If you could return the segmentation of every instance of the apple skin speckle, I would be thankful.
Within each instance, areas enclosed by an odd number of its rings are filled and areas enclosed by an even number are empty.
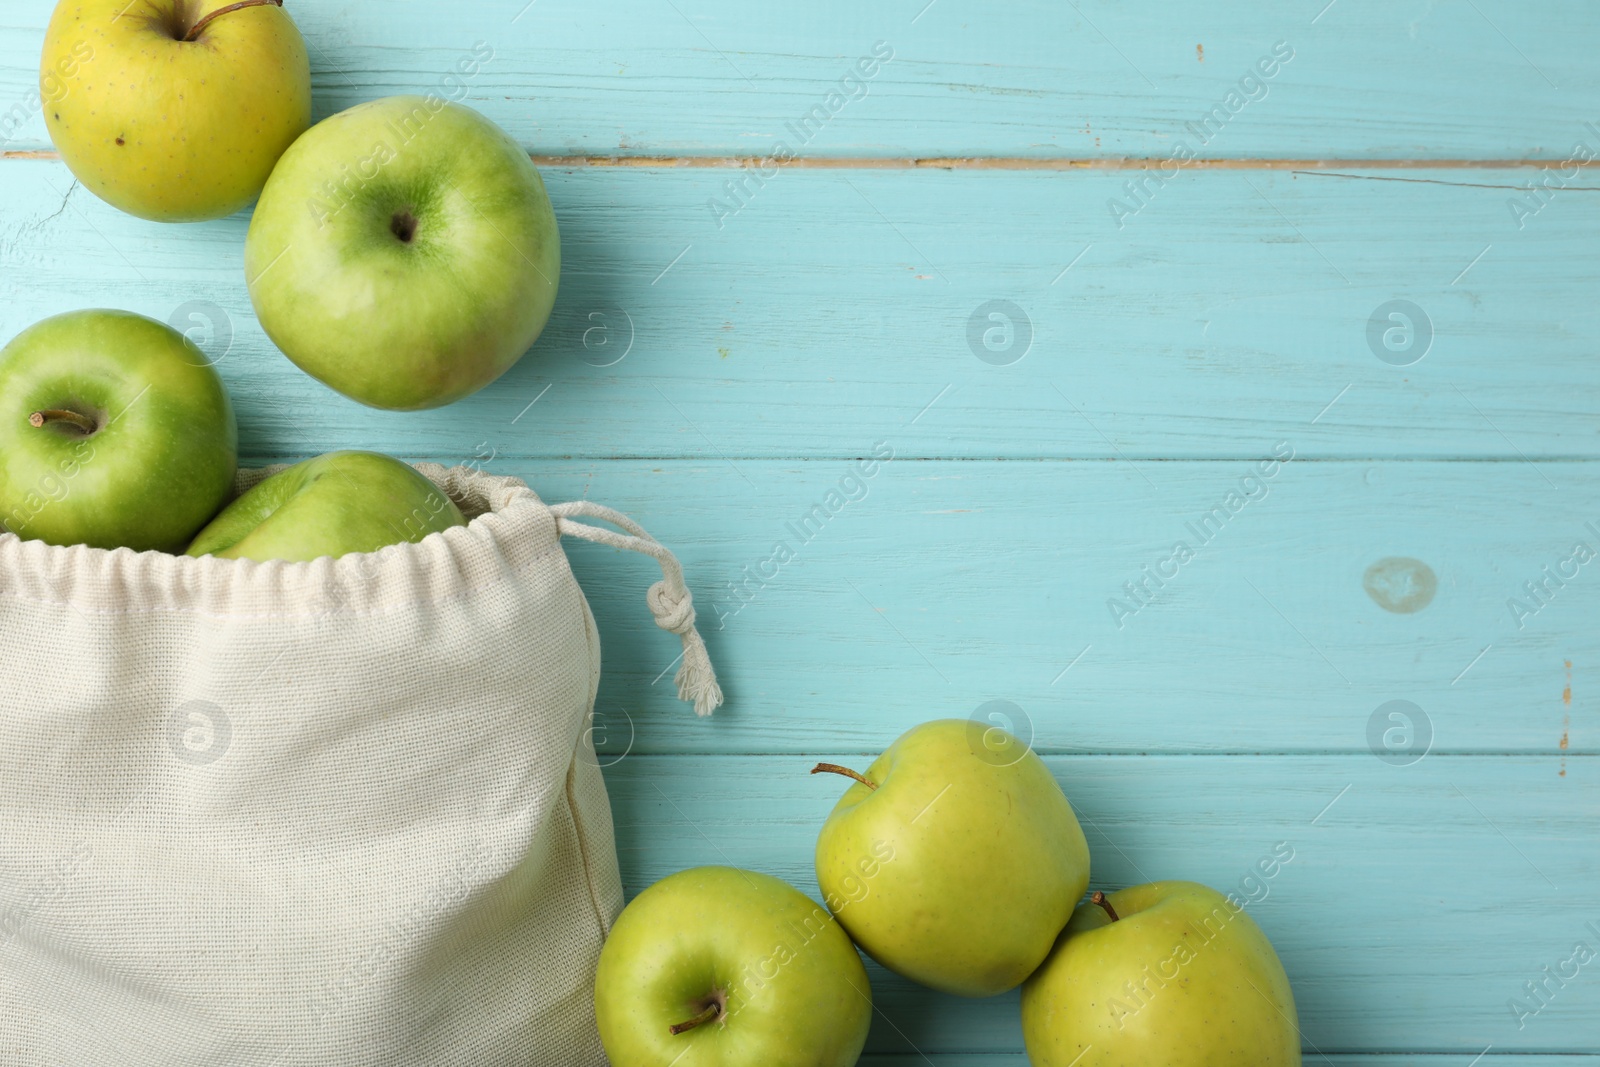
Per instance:
[[[255,200],[282,152],[311,124],[310,71],[305,42],[287,12],[273,5],[244,8],[223,17],[208,30],[204,48],[175,39],[173,12],[194,7],[188,0],[142,0],[149,17],[119,18],[128,8],[128,0],[77,0],[59,5],[46,32],[40,67],[65,81],[67,91],[46,114],[57,150],[76,178],[111,205],[145,219],[177,222],[226,217]],[[260,87],[257,93],[228,92],[223,86],[242,83]]]

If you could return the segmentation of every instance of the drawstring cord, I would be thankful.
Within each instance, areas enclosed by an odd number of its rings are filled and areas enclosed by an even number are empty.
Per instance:
[[[680,699],[692,703],[698,716],[708,716],[723,703],[723,696],[704,642],[695,627],[696,616],[691,594],[685,582],[681,565],[674,555],[631,519],[615,510],[585,500],[552,506],[559,534],[647,555],[658,561],[663,573],[663,580],[652,585],[647,594],[647,603],[658,626],[681,637],[683,649],[682,661],[675,678]],[[625,530],[626,534],[572,521],[573,517],[593,518]]]

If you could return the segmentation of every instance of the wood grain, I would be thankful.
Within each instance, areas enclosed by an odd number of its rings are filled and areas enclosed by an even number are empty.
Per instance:
[[[654,568],[633,555],[573,541],[566,548],[599,620],[605,664],[599,707],[613,727],[600,743],[613,752],[810,752],[821,746],[867,754],[925,718],[968,716],[992,699],[1012,702],[1016,728],[1046,752],[1369,753],[1369,724],[1389,700],[1414,702],[1431,736],[1390,737],[1399,752],[1537,753],[1554,779],[1566,754],[1600,752],[1595,675],[1600,645],[1589,623],[1600,604],[1600,561],[1586,564],[1558,588],[1543,571],[1560,567],[1577,539],[1600,551],[1600,481],[1592,463],[1551,465],[1552,488],[1525,463],[1287,462],[1220,528],[1207,516],[1257,470],[1247,462],[938,462],[889,460],[865,478],[853,461],[516,462],[492,459],[485,469],[524,477],[549,501],[585,498],[625,510],[681,556],[730,704],[710,721],[687,715],[670,690],[676,642],[654,626],[642,600]],[[1367,589],[1369,567],[1391,557],[1421,560],[1437,579],[1434,599],[1414,614],[1386,610]],[[1196,550],[1189,564],[1166,564],[1179,540]],[[1157,590],[1144,568],[1178,571]],[[1147,602],[1130,599],[1127,582],[1146,582]],[[1545,581],[1542,606],[1522,587]],[[835,514],[825,517],[831,489],[841,492]]]
[[[338,4],[290,0],[288,6],[311,44],[318,117],[374,97],[417,91],[459,92],[541,155],[766,154],[791,124],[820,105],[878,40],[896,56],[803,147],[806,154],[881,157],[940,155],[1166,157],[1180,139],[1202,147],[1187,127],[1214,112],[1280,41],[1295,56],[1211,131],[1204,152],[1215,157],[1563,158],[1588,121],[1600,121],[1591,44],[1600,13],[1582,0],[1539,3],[1327,0],[1125,4],[1110,0],[1023,0],[998,6],[959,0],[900,0],[870,5],[831,0],[783,10],[757,9],[736,0],[613,0],[481,0],[443,5],[427,0]],[[39,48],[52,0],[10,0],[0,21],[0,101],[25,103],[35,86]],[[445,78],[482,41],[494,57],[460,85]],[[18,147],[43,145],[43,124],[33,113],[14,131]]]
[[[809,170],[779,175],[719,230],[705,205],[725,179],[717,171],[587,169],[547,173],[565,239],[562,288],[553,322],[532,352],[493,388],[445,410],[408,416],[364,410],[303,375],[274,350],[254,321],[241,270],[244,218],[173,229],[123,216],[86,194],[55,161],[0,163],[0,249],[9,279],[0,332],[7,337],[46,314],[106,302],[190,326],[215,355],[239,403],[246,451],[257,456],[358,446],[400,453],[470,457],[485,438],[506,457],[848,457],[889,436],[901,455],[934,457],[1245,458],[1288,439],[1303,457],[1565,458],[1600,455],[1600,305],[1581,297],[1580,265],[1600,240],[1600,201],[1587,174],[1518,229],[1506,204],[1521,173],[1412,172],[1404,181],[1230,171],[1181,174],[1118,231],[1105,208],[1128,178],[1105,174]],[[1396,299],[1421,308],[1406,367],[1379,359],[1368,335],[1375,312]],[[982,311],[994,299],[1012,302],[1012,332]]]
[[[1005,1054],[961,1053],[936,1053],[929,1054],[889,1055],[868,1054],[860,1060],[860,1067],[998,1067],[1030,1067],[1024,1053]],[[1304,1062],[1311,1067],[1463,1067],[1471,1060],[1458,1054],[1440,1055],[1421,1055],[1406,1053],[1384,1054],[1347,1054],[1333,1052],[1329,1054],[1308,1053]],[[1469,1067],[1591,1067],[1600,1062],[1600,1057],[1589,1055],[1500,1055],[1490,1051]]]
[[[1049,757],[1047,761],[1078,811],[1092,851],[1092,883],[1102,888],[1179,877],[1234,890],[1277,842],[1288,842],[1295,856],[1273,879],[1255,884],[1251,914],[1273,940],[1294,986],[1309,1065],[1319,1062],[1315,1052],[1468,1050],[1462,1065],[1491,1044],[1497,1052],[1567,1052],[1587,1048],[1600,1004],[1600,986],[1584,971],[1520,1029],[1507,1003],[1582,940],[1600,949],[1600,903],[1588,889],[1600,875],[1600,855],[1588,846],[1600,808],[1600,759],[1574,758],[1564,779],[1536,758],[1431,757],[1404,769],[1364,756],[1271,759],[1202,757]],[[784,877],[816,896],[812,856],[817,832],[841,789],[807,774],[812,758],[852,762],[822,737],[806,757],[628,757],[607,769],[627,885],[631,893],[677,869],[710,863],[746,867]],[[869,1049],[882,1053],[1018,1051],[1021,1046],[1014,994],[988,1001],[966,1001],[915,988],[875,967],[871,971],[880,1014]]]
[[[1600,749],[1595,682],[1598,562],[1557,583],[1579,540],[1600,549],[1600,307],[1591,296],[1600,211],[1594,167],[1564,166],[1579,143],[1600,152],[1600,9],[1582,0],[1132,4],[1108,0],[901,0],[762,8],[729,0],[288,2],[311,45],[318,118],[389,93],[436,91],[484,110],[540,160],[563,226],[564,276],[555,319],[534,352],[492,389],[440,412],[394,416],[348,403],[292,368],[256,326],[241,273],[246,218],[168,228],[120,216],[75,185],[45,139],[35,71],[51,0],[11,0],[0,27],[0,342],[45,315],[86,306],[126,307],[187,328],[214,356],[236,400],[250,463],[358,446],[526,477],[548,500],[590,498],[628,511],[682,556],[730,705],[698,721],[668,693],[675,644],[645,613],[648,563],[585,543],[568,547],[601,629],[606,668],[593,732],[610,780],[629,892],[686,865],[734,862],[814,887],[810,848],[838,790],[802,773],[813,758],[861,763],[916,721],[996,715],[1044,752],[1085,821],[1100,886],[1182,876],[1231,887],[1279,840],[1297,853],[1253,911],[1280,948],[1298,995],[1308,1063],[1350,1067],[1600,1067],[1600,985],[1587,968],[1520,1030],[1507,1004],[1599,921]],[[865,1067],[1024,1067],[1015,995],[974,1003],[921,991],[872,968],[880,1006]],[[1378,313],[1398,299],[1416,304],[1431,340],[1410,364],[1405,321]],[[1011,349],[990,301],[1014,304],[1031,342]],[[840,81],[880,40],[894,55],[858,86]],[[1228,99],[1280,40],[1293,57]],[[1294,459],[1248,484],[1256,462],[1285,447]],[[775,171],[762,162],[782,139],[800,159]],[[1157,589],[1178,540],[1196,550]],[[894,452],[865,477],[859,459]],[[1191,526],[1226,512],[1215,534]]]

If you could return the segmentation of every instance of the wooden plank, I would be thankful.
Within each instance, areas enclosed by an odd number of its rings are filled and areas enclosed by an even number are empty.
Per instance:
[[[1025,1054],[935,1053],[903,1055],[866,1055],[859,1062],[861,1067],[943,1067],[1031,1067]],[[1305,1049],[1305,1063],[1311,1067],[1464,1067],[1472,1057],[1463,1054],[1434,1055],[1405,1053],[1385,1054],[1321,1054]],[[1592,1067],[1600,1063],[1600,1055],[1499,1055],[1492,1052],[1471,1063],[1470,1067]]]
[[[1600,759],[1574,758],[1564,779],[1555,777],[1542,759],[1445,757],[1400,769],[1363,757],[1049,757],[1049,763],[1078,811],[1091,845],[1095,886],[1119,886],[1161,878],[1186,878],[1233,890],[1278,842],[1288,842],[1295,856],[1272,881],[1253,883],[1251,913],[1274,941],[1295,988],[1305,1048],[1334,1052],[1451,1052],[1461,1066],[1491,1045],[1496,1053],[1593,1052],[1600,987],[1584,969],[1519,1028],[1508,1003],[1583,940],[1600,950],[1600,906],[1591,890],[1600,874],[1600,855],[1590,846],[1600,806]],[[809,758],[631,756],[608,769],[625,881],[631,894],[674,870],[705,864],[729,864],[773,873],[816,895],[811,856],[816,834],[840,790],[807,774]],[[923,990],[872,968],[879,1015],[868,1049],[876,1053],[1016,1052],[1021,1046],[1014,996],[971,1002]],[[850,762],[821,730],[812,756]]]
[[[172,229],[122,217],[86,195],[53,159],[0,159],[0,342],[43,315],[89,304],[124,306],[191,325],[219,350],[254,462],[358,446],[526,476],[549,500],[588,497],[627,510],[682,555],[731,703],[710,721],[695,720],[668,693],[675,644],[643,611],[649,563],[588,544],[568,546],[604,637],[606,666],[597,721],[630,892],[681,866],[725,861],[772,871],[814,893],[810,846],[838,790],[803,773],[816,757],[857,763],[929,717],[1000,713],[1047,755],[1085,821],[1101,886],[1178,875],[1230,887],[1278,840],[1297,854],[1253,911],[1280,947],[1300,1000],[1309,1063],[1354,1067],[1597,1067],[1597,985],[1587,968],[1520,1028],[1509,1006],[1597,922],[1596,587],[1587,564],[1558,584],[1577,540],[1598,548],[1600,320],[1583,275],[1600,231],[1594,170],[1512,166],[1600,148],[1595,7],[1584,0],[1277,4],[1021,0],[1001,8],[944,0],[754,10],[727,0],[474,0],[335,5],[289,2],[312,44],[319,117],[374,96],[434,89],[481,107],[538,156],[573,159],[544,169],[565,230],[566,274],[555,323],[537,350],[493,390],[442,412],[396,417],[346,403],[292,369],[256,327],[241,278],[244,219]],[[977,1003],[939,997],[872,969],[880,1006],[867,1067],[1024,1067],[1014,995]],[[14,0],[0,16],[0,151],[47,149],[32,77],[51,0]],[[1422,308],[1432,339],[1419,363],[1375,350],[1368,322],[1396,299]],[[998,299],[1022,309],[1032,341],[1024,358],[982,348],[983,306]],[[1224,122],[1227,92],[1280,40],[1295,54]],[[895,50],[857,100],[828,95],[878,40]],[[1122,588],[1169,562],[1178,539],[1198,549],[1144,604]],[[764,156],[782,138],[801,158],[759,183],[727,159]],[[1425,562],[1437,583],[1427,606],[1400,612],[1420,572],[1394,558]],[[1283,442],[1296,457],[1253,491],[1242,480]],[[1183,145],[1210,162],[1147,179]],[[855,460],[883,447],[896,457],[857,482]],[[1189,527],[1220,505],[1230,516],[1215,537]],[[803,138],[790,127],[838,102]],[[445,78],[463,59],[479,64],[459,85]]]
[[[806,154],[856,156],[1168,157],[1180,142],[1210,157],[1562,158],[1600,115],[1591,104],[1600,88],[1591,53],[1600,12],[1581,0],[1523,4],[1508,0],[1442,5],[1423,0],[1384,4],[1311,0],[1287,6],[1267,0],[1129,5],[1107,0],[1022,0],[1002,6],[918,0],[869,5],[829,0],[790,10],[754,10],[736,0],[621,0],[600,7],[582,0],[394,0],[383,5],[295,3],[289,5],[310,41],[319,116],[377,96],[434,89],[466,96],[535,150],[549,154],[766,154],[780,138]],[[43,30],[54,0],[10,0],[0,28],[0,100],[23,108],[0,132],[22,147],[42,146],[46,134],[31,99]],[[840,84],[880,40],[895,56],[868,81]],[[459,83],[444,80],[481,43],[493,56]],[[787,131],[813,108],[832,108],[806,143]],[[1258,78],[1263,57],[1273,77]]]
[[[963,717],[998,699],[1041,749],[1054,752],[1339,752],[1395,756],[1447,752],[1538,754],[1554,779],[1566,754],[1600,752],[1595,675],[1600,643],[1590,623],[1600,605],[1600,562],[1566,563],[1577,540],[1599,551],[1600,468],[1588,463],[1551,464],[1552,489],[1524,463],[1298,462],[1280,466],[1220,529],[1206,516],[1257,469],[1248,463],[886,462],[864,478],[854,462],[555,462],[536,465],[492,459],[486,469],[525,477],[549,501],[589,498],[627,511],[682,557],[730,705],[709,722],[685,713],[670,690],[676,642],[653,625],[642,601],[653,567],[636,556],[573,541],[566,548],[597,615],[606,659],[599,706],[614,727],[603,743],[614,752],[811,752],[819,745],[867,754],[926,717]],[[1416,558],[1434,574],[1435,598],[1412,614],[1384,609],[1367,590],[1369,567],[1389,558]],[[1417,734],[1389,733],[1391,700],[1411,701]],[[1369,583],[1392,608],[1404,568]],[[835,489],[849,496],[829,519],[812,510]],[[1178,572],[1158,590],[1144,575],[1146,567]],[[1168,563],[1177,540],[1195,549],[1190,563]],[[1122,586],[1144,581],[1152,596],[1139,605]],[[1543,569],[1578,569],[1558,588]],[[1541,605],[1523,584],[1545,582]]]
[[[554,322],[534,351],[493,388],[445,410],[403,417],[361,409],[302,375],[273,349],[255,322],[242,277],[243,218],[173,230],[123,216],[77,188],[57,161],[0,163],[0,249],[9,285],[0,330],[7,337],[46,314],[100,302],[193,324],[210,346],[208,319],[222,319],[232,347],[220,366],[239,402],[247,450],[260,454],[360,445],[395,452],[469,456],[481,440],[505,456],[852,456],[887,438],[904,457],[1252,458],[1287,440],[1301,457],[1559,458],[1600,456],[1600,304],[1582,297],[1581,264],[1600,240],[1600,200],[1589,175],[1518,227],[1507,205],[1517,173],[1421,172],[1403,181],[1237,171],[1184,174],[1118,230],[1105,211],[1126,177],[1106,174],[807,170],[783,175],[718,230],[705,202],[719,191],[717,171],[578,169],[547,174],[564,230],[564,280]],[[1411,321],[1379,313],[1397,300],[1414,303]],[[1397,357],[1384,348],[1384,332],[1411,351]],[[1021,310],[987,318],[996,299]]]

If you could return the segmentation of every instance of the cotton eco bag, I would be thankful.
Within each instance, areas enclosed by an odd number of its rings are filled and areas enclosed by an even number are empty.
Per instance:
[[[595,623],[559,542],[567,534],[651,554],[666,575],[647,598],[659,625],[683,637],[680,694],[707,715],[721,700],[676,559],[623,515],[586,503],[548,507],[522,482],[461,469],[421,467],[472,519],[469,525],[374,553],[303,563],[232,561],[46,545],[0,534],[0,1061],[5,1067],[577,1067],[604,1064],[591,1009],[597,953],[622,902],[608,801],[588,731],[601,663]],[[623,534],[574,521],[585,516],[618,525]],[[271,471],[242,474],[241,491]]]

